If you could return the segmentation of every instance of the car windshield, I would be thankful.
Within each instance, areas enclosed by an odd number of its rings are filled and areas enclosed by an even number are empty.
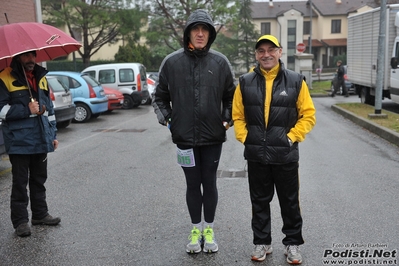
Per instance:
[[[156,82],[160,81],[159,80],[158,73],[156,72],[147,72],[148,76],[148,78],[149,78],[155,81]]]
[[[60,81],[56,78],[47,78],[48,83],[51,88],[53,91],[54,92],[67,92],[67,90]]]
[[[101,84],[96,80],[89,75],[88,74],[86,75],[82,75],[82,77],[87,83],[93,87],[100,86]]]

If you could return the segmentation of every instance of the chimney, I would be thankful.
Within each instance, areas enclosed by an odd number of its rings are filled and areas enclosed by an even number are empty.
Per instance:
[[[269,0],[269,7],[273,7],[273,0]]]

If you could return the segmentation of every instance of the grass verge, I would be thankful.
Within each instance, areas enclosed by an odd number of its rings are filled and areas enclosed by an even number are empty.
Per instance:
[[[375,110],[373,106],[365,104],[359,103],[338,103],[336,105],[357,115],[358,116],[371,121],[381,126],[389,129],[398,133],[399,133],[399,114],[391,112],[386,110],[382,110],[382,114],[384,114],[388,116],[385,118],[371,118],[370,119],[369,114],[374,114]]]
[[[326,94],[326,95],[330,92],[331,88],[331,80],[327,80],[325,81],[314,81],[312,84],[312,88],[310,91],[311,94]]]
[[[382,113],[388,116],[385,118],[370,118],[368,114],[374,114],[375,111],[374,106],[369,105],[360,103],[340,103],[336,105],[353,113],[358,116],[371,121],[383,127],[385,127],[398,133],[399,133],[399,114],[391,112],[386,110],[382,110]],[[314,81],[312,84],[312,88],[310,91],[311,94],[325,94],[327,95],[330,91],[331,83],[330,79],[326,81]]]

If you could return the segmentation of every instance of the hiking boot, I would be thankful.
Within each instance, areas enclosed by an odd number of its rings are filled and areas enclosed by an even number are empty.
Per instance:
[[[208,227],[203,231],[204,243],[203,252],[209,253],[213,253],[218,251],[218,245],[215,238],[213,230],[210,226],[206,226]]]
[[[199,229],[194,226],[188,238],[190,241],[191,239],[190,243],[187,244],[186,248],[186,252],[191,254],[198,253],[201,251],[202,235]]]
[[[60,223],[61,219],[58,217],[53,217],[50,215],[48,215],[43,218],[44,219],[36,220],[32,219],[31,223],[33,224],[31,225],[56,225]]]
[[[300,253],[299,246],[295,245],[287,245],[285,249],[285,254],[287,257],[287,262],[290,264],[301,264],[302,262],[302,257]]]
[[[29,236],[31,235],[31,231],[29,226],[28,223],[23,223],[21,224],[17,227],[15,231],[18,236],[23,237]]]
[[[273,250],[271,245],[255,245],[254,251],[252,252],[251,259],[252,261],[256,261],[260,262],[265,260],[266,259],[266,255],[271,254]]]

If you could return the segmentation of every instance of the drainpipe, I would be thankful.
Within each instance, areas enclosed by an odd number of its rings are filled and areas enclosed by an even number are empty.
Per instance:
[[[41,4],[41,0],[35,0],[35,4],[36,18],[36,22],[42,23],[42,13]]]
[[[310,28],[309,43],[309,54],[312,54],[312,12],[313,14],[312,10],[313,12],[312,5],[312,0],[309,0],[310,6]]]
[[[42,15],[42,11],[41,0],[35,0],[35,6],[36,18],[36,22],[41,23],[43,23]],[[46,62],[41,62],[40,65],[45,68],[47,67],[47,66]]]

